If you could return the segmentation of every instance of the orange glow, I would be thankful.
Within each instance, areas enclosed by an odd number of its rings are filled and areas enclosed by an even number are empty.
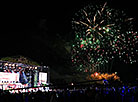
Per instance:
[[[96,76],[100,75],[96,72],[95,71],[95,76]]]
[[[108,80],[112,78],[115,80],[120,80],[120,76],[119,78],[115,73],[110,74],[106,73],[101,73],[103,74],[96,72],[95,73],[90,75],[90,79],[97,80],[98,79],[99,80],[104,79]]]

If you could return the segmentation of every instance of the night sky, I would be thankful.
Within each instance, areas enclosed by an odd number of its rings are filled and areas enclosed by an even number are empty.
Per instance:
[[[80,2],[74,1],[63,1],[63,0],[59,2],[52,1],[43,3],[31,2],[33,3],[20,3],[4,4],[2,9],[1,16],[2,16],[1,21],[1,38],[0,42],[1,44],[0,57],[13,56],[18,55],[22,55],[30,58],[44,65],[49,65],[60,66],[65,63],[64,60],[63,56],[58,52],[62,52],[62,48],[58,48],[62,46],[62,41],[60,42],[61,39],[68,40],[73,39],[73,35],[71,33],[71,20],[75,12],[82,8],[86,5],[91,1],[91,3],[96,3],[100,1],[105,1],[103,0],[99,0],[79,1]],[[132,17],[136,18],[136,24],[138,24],[137,7],[137,1],[131,0],[126,0],[123,2],[119,2],[122,0],[108,0],[111,7],[119,9],[123,9],[127,11],[128,15]],[[137,65],[134,65],[135,69],[131,67],[131,70],[126,70],[127,73],[136,74],[138,74],[138,69]],[[120,67],[123,67],[121,72],[122,72],[126,69],[122,66]],[[137,25],[136,28],[137,30]],[[57,45],[60,44],[59,46]],[[114,65],[117,66],[119,65]]]

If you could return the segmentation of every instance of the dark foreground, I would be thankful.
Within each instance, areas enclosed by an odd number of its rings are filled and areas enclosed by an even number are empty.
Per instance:
[[[126,86],[116,87],[109,87],[105,86],[103,87],[89,86],[91,87],[83,88],[77,88],[67,89],[69,88],[63,89],[54,89],[51,91],[45,92],[39,91],[35,92],[21,93],[10,93],[5,91],[1,91],[0,94],[0,102],[138,102],[138,87],[136,86],[130,87]]]

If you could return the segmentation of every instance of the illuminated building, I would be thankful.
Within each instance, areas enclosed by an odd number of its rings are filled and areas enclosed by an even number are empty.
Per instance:
[[[5,89],[3,90],[11,89],[22,88],[31,87],[35,87],[39,86],[46,85],[49,83],[49,68],[48,66],[44,66],[30,65],[25,64],[21,63],[17,63],[5,61],[0,61],[0,89]]]

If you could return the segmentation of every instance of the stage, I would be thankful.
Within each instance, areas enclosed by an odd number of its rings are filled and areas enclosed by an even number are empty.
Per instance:
[[[19,89],[35,87],[44,86],[49,85],[50,80],[49,77],[49,67],[47,66],[43,66],[29,65],[21,63],[17,63],[5,61],[0,61],[0,89],[4,90]]]

